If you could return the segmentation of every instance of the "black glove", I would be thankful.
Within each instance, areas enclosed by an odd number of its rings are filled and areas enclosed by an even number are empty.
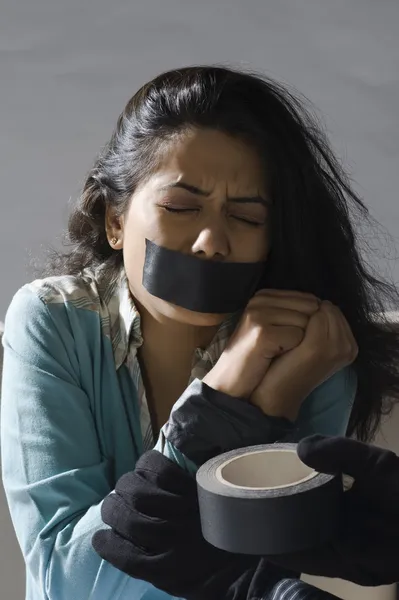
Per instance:
[[[399,582],[399,457],[392,452],[346,438],[336,437],[326,437],[315,435],[301,441],[298,445],[298,455],[303,462],[317,471],[331,474],[342,473],[353,477],[355,481],[351,489],[344,494],[344,517],[341,528],[335,540],[327,545],[295,554],[267,557],[275,564],[307,574],[345,579],[364,586],[378,586]]]
[[[125,475],[118,481],[115,491],[104,500],[102,507],[102,518],[112,529],[97,532],[93,538],[93,545],[98,554],[117,568],[135,578],[147,581],[156,587],[174,596],[195,600],[245,600],[265,598],[280,598],[273,591],[277,583],[285,578],[297,577],[292,571],[273,565],[258,557],[231,554],[217,549],[204,540],[201,531],[195,479],[174,463],[156,451],[151,451],[142,456],[137,463],[135,471]],[[288,587],[293,589],[290,582],[286,582],[284,590]],[[292,597],[285,591],[287,600]]]

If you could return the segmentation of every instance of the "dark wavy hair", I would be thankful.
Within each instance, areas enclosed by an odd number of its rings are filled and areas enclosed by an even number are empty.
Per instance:
[[[52,262],[51,273],[78,274],[85,268],[103,264],[113,271],[120,271],[123,253],[111,249],[105,233],[105,209],[111,205],[120,215],[126,210],[135,188],[155,169],[163,147],[189,128],[211,128],[241,139],[257,149],[267,170],[273,204],[272,233],[272,249],[268,261],[267,283],[270,287],[308,291],[339,306],[348,320],[359,346],[359,354],[354,366],[358,376],[358,388],[347,434],[355,434],[362,440],[372,440],[383,413],[388,413],[399,394],[399,336],[380,315],[386,308],[399,306],[396,287],[378,279],[361,257],[354,222],[371,221],[367,208],[353,190],[348,177],[332,153],[322,128],[301,97],[276,82],[262,76],[215,66],[200,66],[179,69],[164,73],[142,87],[128,103],[119,118],[111,139],[98,157],[85,182],[82,194],[70,217],[66,241],[69,247]]]

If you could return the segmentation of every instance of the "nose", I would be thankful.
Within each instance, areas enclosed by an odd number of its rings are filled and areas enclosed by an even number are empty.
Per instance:
[[[206,259],[217,259],[221,260],[227,257],[230,252],[230,246],[227,234],[222,224],[214,223],[211,225],[209,224],[201,229],[201,230],[192,246],[192,252],[198,257]]]

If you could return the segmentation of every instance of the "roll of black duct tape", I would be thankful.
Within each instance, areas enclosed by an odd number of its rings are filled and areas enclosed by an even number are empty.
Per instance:
[[[217,548],[236,553],[260,555],[291,553],[323,544],[333,538],[339,526],[343,495],[342,477],[318,473],[302,463],[297,455],[295,444],[272,444],[238,449],[213,458],[202,466],[197,473],[197,482],[202,531],[205,539]]]

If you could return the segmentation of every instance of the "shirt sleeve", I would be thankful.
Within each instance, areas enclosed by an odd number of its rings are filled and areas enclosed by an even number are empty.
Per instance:
[[[336,436],[345,436],[357,389],[357,377],[353,367],[346,367],[335,374],[314,390],[304,402],[299,413],[297,421],[295,425],[295,442],[309,435],[316,434]]]
[[[94,532],[104,527],[101,517],[102,500],[112,491],[109,461],[101,454],[94,421],[86,394],[79,385],[79,366],[74,350],[72,332],[31,290],[25,287],[16,294],[7,313],[3,340],[4,356],[1,403],[2,476],[14,527],[29,573],[36,586],[35,597],[48,600],[69,600],[73,598],[91,600],[128,600],[143,598],[151,590],[151,600],[167,600],[170,596],[154,588],[148,583],[131,578],[100,558],[90,544]]]
[[[300,580],[294,579],[283,579],[275,585],[272,591],[258,600],[338,600],[337,597],[308,584]]]

